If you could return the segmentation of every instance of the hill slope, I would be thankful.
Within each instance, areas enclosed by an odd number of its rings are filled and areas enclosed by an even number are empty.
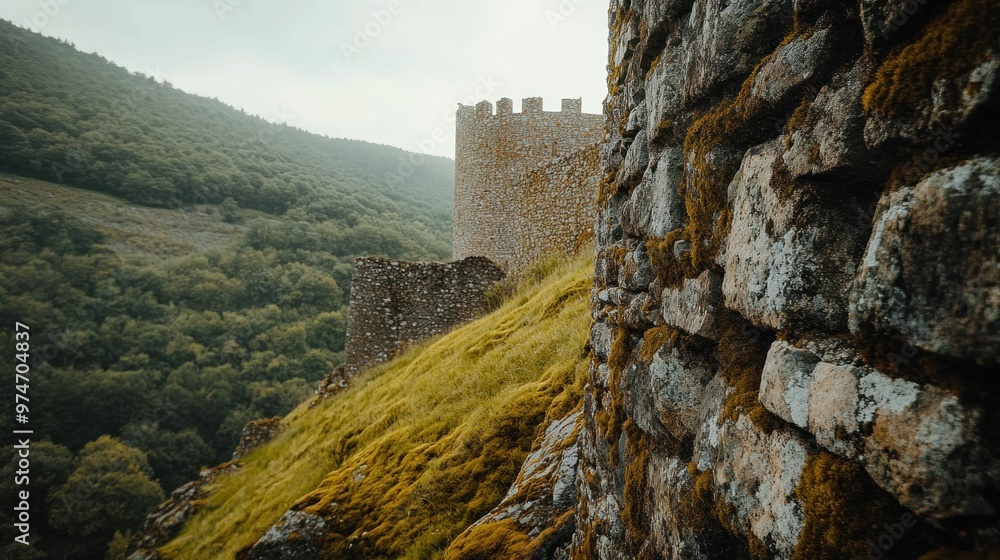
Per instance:
[[[460,532],[500,502],[524,461],[531,443],[553,419],[561,419],[580,402],[585,369],[592,261],[580,259],[522,292],[492,314],[459,329],[357,379],[355,386],[311,409],[304,405],[287,417],[288,430],[247,457],[242,472],[220,476],[211,495],[177,538],[159,550],[164,558],[232,558],[255,543],[289,508],[324,517],[327,529],[323,554],[339,558],[441,558],[446,547]]]
[[[446,258],[449,253],[454,162],[446,158],[421,156],[419,166],[403,165],[414,155],[395,148],[356,141],[327,138],[251,116],[215,100],[187,94],[155,79],[119,67],[96,54],[80,53],[69,44],[33,33],[0,19],[0,163],[1,170],[105,192],[145,205],[167,207],[234,200],[239,206],[279,214],[296,208],[314,220],[332,221],[344,230],[365,226],[375,231],[390,230],[419,241],[431,258]],[[359,253],[386,253],[376,240]]]
[[[139,206],[105,194],[0,172],[0,212],[12,207],[32,209],[41,212],[56,210],[71,216],[86,226],[94,228],[103,235],[101,246],[134,264],[151,264],[163,260],[171,260],[194,254],[231,249],[250,230],[245,223],[226,223],[217,206],[203,205],[195,211],[182,211]],[[243,216],[263,218],[264,213],[245,211]]]

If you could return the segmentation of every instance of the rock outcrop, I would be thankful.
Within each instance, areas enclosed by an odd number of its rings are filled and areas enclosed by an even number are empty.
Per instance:
[[[243,468],[243,463],[231,462],[201,471],[198,479],[185,484],[173,491],[169,499],[148,515],[143,530],[130,542],[127,560],[159,560],[160,556],[156,549],[167,542],[176,535],[195,511],[197,502],[211,493],[213,484],[220,475],[236,472]]]
[[[1000,6],[985,1],[828,3],[784,0],[683,1],[611,0],[609,88],[597,218],[592,367],[584,404],[576,527],[569,557],[582,560],[761,558],[993,558],[1000,552],[1000,460],[997,443],[1000,336],[1000,164],[997,139]]]

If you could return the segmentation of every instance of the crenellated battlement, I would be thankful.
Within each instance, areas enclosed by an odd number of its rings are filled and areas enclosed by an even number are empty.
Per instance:
[[[604,120],[602,115],[582,113],[582,99],[561,99],[561,111],[544,111],[543,97],[522,98],[521,112],[514,112],[511,98],[502,98],[495,104],[484,100],[471,107],[460,105],[457,112],[455,210],[453,237],[453,257],[486,256],[510,270],[517,270],[546,253],[557,250],[568,254],[578,245],[580,235],[591,229],[597,161],[593,149],[603,136]]]
[[[481,101],[474,106],[459,105],[458,112],[458,119],[483,119],[501,117],[537,115],[574,115],[582,117],[586,115],[582,111],[582,98],[561,100],[561,110],[557,112],[551,111],[544,111],[544,99],[540,97],[522,98],[522,110],[518,113],[513,112],[513,100],[509,98],[502,98],[497,101],[495,112],[493,103],[486,101]]]

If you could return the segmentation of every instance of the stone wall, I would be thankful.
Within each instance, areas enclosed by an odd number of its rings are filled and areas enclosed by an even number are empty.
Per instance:
[[[355,260],[350,299],[350,314],[346,345],[346,373],[348,377],[393,358],[406,346],[448,331],[456,325],[473,319],[486,308],[485,291],[504,277],[504,272],[487,258],[473,257],[450,263],[418,262],[404,262],[372,257]]]
[[[795,0],[612,0],[609,87],[597,222],[592,367],[583,410],[576,528],[570,556],[577,559],[709,559],[996,558],[1000,545],[1000,431],[1000,153],[997,84],[1000,6],[987,0],[822,2]]]
[[[496,115],[490,102],[483,101],[475,107],[460,106],[457,113],[455,211],[453,235],[453,254],[456,259],[472,256],[485,256],[514,272],[550,251],[572,252],[581,237],[589,234],[595,209],[593,203],[596,190],[597,161],[596,146],[603,133],[602,116],[581,113],[581,100],[564,100],[561,112],[543,112],[541,97],[522,100],[522,113],[513,113],[511,99],[498,101]]]

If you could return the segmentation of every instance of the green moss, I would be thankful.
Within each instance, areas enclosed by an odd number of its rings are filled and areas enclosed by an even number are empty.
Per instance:
[[[968,72],[987,59],[990,50],[996,53],[996,31],[1000,25],[1000,13],[993,0],[958,0],[946,7],[929,22],[923,32],[912,42],[895,49],[880,67],[873,82],[867,88],[863,97],[863,106],[868,111],[875,111],[890,116],[913,115],[921,104],[931,99],[934,83],[941,79],[950,79]]]

